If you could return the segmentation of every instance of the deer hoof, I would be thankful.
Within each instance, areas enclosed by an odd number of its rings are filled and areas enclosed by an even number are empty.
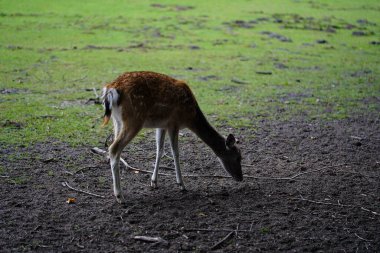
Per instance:
[[[184,184],[178,184],[180,188],[180,191],[183,192],[187,192],[186,188],[185,188]]]
[[[121,195],[117,195],[116,197],[116,201],[120,204],[125,204],[126,202],[123,196]]]
[[[156,181],[151,181],[151,185],[150,183],[152,189],[157,189],[158,188],[157,183]]]

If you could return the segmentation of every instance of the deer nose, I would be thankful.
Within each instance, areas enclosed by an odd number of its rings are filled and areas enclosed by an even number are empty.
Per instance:
[[[238,182],[243,181],[243,175],[241,174],[239,175],[234,175],[233,177],[235,181],[240,181]]]

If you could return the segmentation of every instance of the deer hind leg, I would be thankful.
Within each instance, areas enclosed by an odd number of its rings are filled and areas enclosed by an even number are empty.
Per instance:
[[[165,139],[166,130],[164,129],[157,128],[156,131],[156,145],[157,149],[156,154],[156,161],[154,170],[153,174],[151,178],[151,187],[153,188],[157,188],[157,179],[158,175],[159,165],[163,152],[164,143]]]
[[[122,125],[122,121],[120,117],[121,113],[119,111],[115,111],[119,108],[115,107],[112,116],[114,132],[114,139],[116,139],[120,132],[123,124]]]
[[[168,132],[173,156],[175,165],[176,177],[176,181],[182,191],[184,191],[186,190],[183,182],[181,173],[180,168],[179,158],[178,141],[178,137],[179,129],[177,128],[170,128]]]
[[[120,131],[114,142],[112,144],[109,149],[110,163],[113,180],[113,186],[114,194],[118,203],[125,203],[121,190],[120,175],[120,156],[123,149],[130,141],[134,138],[141,128],[140,124],[138,127],[132,127],[124,126]]]

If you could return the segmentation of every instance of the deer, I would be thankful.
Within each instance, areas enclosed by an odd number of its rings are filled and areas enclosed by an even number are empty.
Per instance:
[[[231,133],[225,138],[212,127],[201,110],[193,93],[188,85],[183,81],[158,73],[146,71],[136,71],[123,73],[113,81],[107,84],[103,88],[102,100],[105,111],[103,118],[103,126],[107,125],[111,118],[113,123],[114,139],[108,150],[113,181],[113,191],[117,202],[124,204],[125,200],[121,191],[120,172],[120,158],[122,151],[138,133],[143,128],[156,128],[156,156],[154,168],[151,178],[151,188],[157,188],[157,183],[160,160],[163,155],[165,135],[168,134],[175,167],[176,182],[182,191],[186,190],[182,177],[180,168],[178,142],[179,129],[188,128],[210,147],[219,160],[222,166],[235,181],[243,181],[243,176],[241,166],[241,152],[237,146],[235,138]]]

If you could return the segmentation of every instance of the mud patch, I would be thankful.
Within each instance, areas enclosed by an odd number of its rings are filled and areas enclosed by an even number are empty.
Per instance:
[[[7,89],[0,89],[0,94],[14,94],[25,93],[28,91],[25,89],[9,88]]]
[[[24,127],[24,124],[19,122],[8,120],[7,120],[0,125],[3,127],[7,127],[11,128],[20,129]]]
[[[195,8],[194,6],[180,5],[171,5],[155,4],[151,4],[151,7],[155,8],[164,9],[171,11],[186,11],[191,10]]]
[[[273,32],[267,31],[262,31],[261,34],[266,35],[270,38],[280,40],[278,41],[285,42],[292,42],[292,39],[289,38],[279,34]]]

